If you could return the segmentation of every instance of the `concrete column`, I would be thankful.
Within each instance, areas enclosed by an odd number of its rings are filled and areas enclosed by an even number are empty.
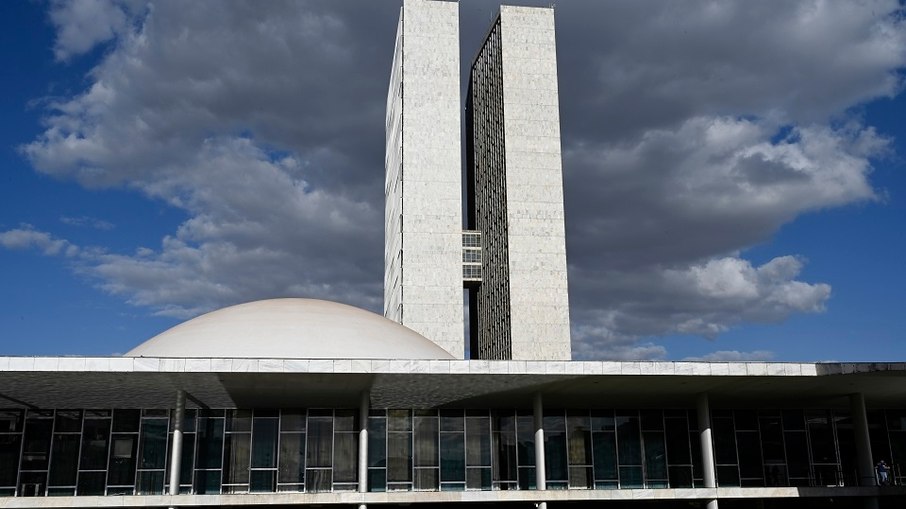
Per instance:
[[[858,480],[860,486],[873,486],[877,485],[877,479],[875,475],[874,464],[871,451],[871,446],[864,397],[862,393],[855,393],[850,395],[850,403],[857,458]]]
[[[180,473],[182,453],[183,429],[185,410],[186,394],[183,389],[177,390],[176,406],[174,414],[174,427],[170,468],[169,491],[170,495],[179,495]]]
[[[709,402],[707,393],[702,393],[698,395],[697,406],[697,412],[700,437],[703,472],[705,487],[710,488],[716,488],[715,461],[712,438],[710,414]],[[718,509],[718,501],[716,499],[707,501],[707,509]]]
[[[358,465],[358,491],[361,493],[366,493],[368,489],[367,483],[368,465],[368,416],[370,409],[370,391],[362,391],[359,412],[359,442]],[[360,504],[358,509],[366,509],[366,504]]]
[[[536,393],[533,400],[533,413],[534,435],[536,474],[536,490],[546,490],[545,451],[543,423],[543,403],[541,393]],[[536,506],[537,509],[547,509],[547,502],[539,502]]]

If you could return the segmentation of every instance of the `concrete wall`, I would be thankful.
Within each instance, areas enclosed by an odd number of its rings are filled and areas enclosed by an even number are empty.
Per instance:
[[[554,11],[547,8],[501,6],[506,176],[512,351],[512,359],[567,359],[571,357],[564,218]]]
[[[391,97],[397,78],[401,81],[399,127],[393,127],[388,121],[386,234],[385,245],[385,315],[422,334],[458,358],[464,357],[462,270],[461,255],[462,209],[460,92],[458,3],[424,0],[405,0],[402,9],[397,46],[397,62],[391,82]],[[388,97],[388,116],[395,111],[397,98]],[[400,131],[399,142],[394,141],[396,128]]]

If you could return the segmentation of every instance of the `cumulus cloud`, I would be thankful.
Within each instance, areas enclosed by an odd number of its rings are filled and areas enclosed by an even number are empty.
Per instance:
[[[716,351],[700,357],[688,357],[682,360],[693,361],[716,361],[720,362],[737,361],[766,361],[774,359],[774,352],[763,350],[758,350],[747,352],[732,350],[722,350]]]
[[[18,228],[0,232],[0,246],[12,250],[36,249],[45,255],[50,256],[62,255],[69,256],[75,256],[78,252],[78,247],[63,239],[57,238],[46,232],[36,230],[30,225],[25,224]]]
[[[773,323],[797,313],[821,312],[831,295],[830,283],[798,281],[805,261],[794,252],[755,266],[745,257],[745,248],[767,241],[783,225],[808,212],[879,199],[870,179],[873,161],[889,152],[890,140],[849,112],[854,106],[901,92],[906,61],[906,17],[897,1],[779,3],[715,2],[653,4],[628,1],[568,2],[557,6],[560,85],[574,352],[578,358],[669,358],[669,352],[652,338],[679,333],[713,338],[743,322]],[[131,189],[184,211],[188,218],[171,234],[124,254],[96,246],[80,248],[78,270],[94,277],[105,290],[159,313],[185,317],[214,307],[265,296],[300,295],[331,298],[380,310],[383,197],[383,109],[398,9],[395,2],[127,2],[98,0],[52,3],[49,15],[58,32],[54,55],[63,61],[107,45],[83,92],[46,102],[45,131],[20,149],[39,172],[94,188]],[[474,54],[494,6],[485,2],[461,2],[464,59]],[[40,249],[62,240],[27,227],[2,233],[3,247]]]

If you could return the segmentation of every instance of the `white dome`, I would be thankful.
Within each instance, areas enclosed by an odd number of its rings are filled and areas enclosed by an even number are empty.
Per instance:
[[[454,359],[449,353],[434,343],[408,328],[374,313],[344,304],[314,299],[286,298],[257,301],[228,307],[199,316],[171,328],[143,343],[124,355],[130,357],[248,358],[349,359]]]

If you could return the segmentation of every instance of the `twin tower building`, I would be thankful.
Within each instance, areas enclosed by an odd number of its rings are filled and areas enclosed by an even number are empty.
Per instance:
[[[399,20],[387,102],[386,135],[384,315],[422,334],[458,358],[466,357],[466,322],[468,316],[468,356],[474,359],[569,360],[571,356],[554,15],[552,8],[502,6],[469,70],[466,100],[461,100],[459,3],[435,0],[404,0]]]

